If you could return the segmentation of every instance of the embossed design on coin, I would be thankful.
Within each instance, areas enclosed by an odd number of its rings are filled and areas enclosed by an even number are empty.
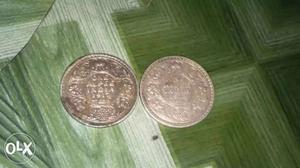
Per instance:
[[[214,97],[214,91],[212,83],[206,71],[197,63],[185,57],[173,56],[165,57],[156,61],[149,66],[143,75],[140,86],[140,93],[143,104],[151,116],[159,122],[170,127],[177,127],[179,128],[191,126],[203,120],[208,114],[212,108]]]
[[[61,99],[65,108],[70,115],[82,123],[90,126],[99,127],[104,127],[113,125],[120,122],[122,120],[128,115],[135,104],[137,96],[137,84],[134,74],[128,65],[123,61],[116,57],[105,54],[91,54],[75,61],[66,71],[61,82]]]

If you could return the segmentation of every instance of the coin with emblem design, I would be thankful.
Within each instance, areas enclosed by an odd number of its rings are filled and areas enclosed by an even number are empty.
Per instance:
[[[137,84],[135,76],[130,66],[117,57],[106,54],[91,54],[80,58],[70,65],[65,72],[61,81],[61,100],[67,112],[74,118],[83,124],[95,127],[105,127],[114,125],[122,121],[128,116],[135,104],[137,97]]]
[[[210,111],[212,107],[214,99],[214,90],[212,82],[207,72],[197,63],[187,58],[179,56],[168,56],[160,59],[151,64],[145,71],[140,84],[140,94],[142,102],[148,113],[157,121],[166,126],[179,128],[188,127],[196,124],[204,119]]]

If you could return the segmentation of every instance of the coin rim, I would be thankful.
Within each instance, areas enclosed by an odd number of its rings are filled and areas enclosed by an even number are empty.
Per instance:
[[[214,97],[215,95],[214,90],[214,86],[212,81],[207,71],[199,64],[195,61],[189,58],[182,56],[165,56],[153,62],[148,66],[144,72],[140,82],[139,85],[139,94],[143,107],[146,109],[147,113],[148,114],[154,119],[161,124],[169,127],[178,128],[183,128],[190,127],[197,124],[206,118],[211,111],[214,103]],[[146,100],[144,100],[143,94],[143,90],[142,88],[145,82],[145,77],[148,72],[158,63],[169,59],[182,60],[188,61],[197,66],[204,74],[207,79],[209,84],[211,87],[211,96],[212,98],[207,108],[208,109],[206,113],[203,114],[203,117],[195,121],[181,124],[174,123],[166,121],[162,119],[157,115],[153,112],[151,110],[146,104]]]
[[[68,65],[63,74],[60,81],[60,99],[63,106],[66,112],[74,119],[83,125],[95,128],[103,128],[110,127],[116,125],[120,123],[130,116],[134,110],[136,106],[138,97],[139,95],[139,84],[138,84],[136,76],[133,70],[130,66],[130,65],[120,58],[116,56],[110,54],[104,53],[91,53],[82,56],[76,59],[71,63]],[[107,124],[101,124],[97,125],[93,124],[90,122],[85,122],[85,120],[83,120],[73,115],[71,115],[73,114],[67,110],[69,109],[67,106],[64,102],[65,102],[63,99],[63,91],[64,87],[63,85],[63,81],[65,77],[76,64],[78,61],[88,58],[92,58],[94,57],[104,57],[113,59],[125,65],[125,67],[129,69],[129,70],[132,74],[134,78],[135,85],[136,91],[134,99],[135,99],[133,104],[128,113],[121,118],[115,122],[114,122]]]

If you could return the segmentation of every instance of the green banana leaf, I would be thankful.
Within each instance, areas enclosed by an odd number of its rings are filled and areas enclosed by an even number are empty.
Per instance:
[[[249,168],[300,168],[300,47],[299,10],[300,2],[296,0],[281,1],[275,0],[147,0],[56,0],[50,12],[24,49],[0,73],[0,151],[0,167],[164,167],[218,168],[222,167]],[[63,107],[60,98],[60,80],[66,68],[76,59],[86,54],[96,52],[107,53],[118,56],[128,62],[140,78],[147,66],[157,59],[168,55],[183,55],[196,61],[208,70],[215,88],[215,100],[213,109],[206,119],[193,127],[181,129],[170,128],[160,125],[147,115],[139,100],[136,107],[130,117],[118,125],[102,129],[93,128],[80,124],[70,117]],[[35,143],[35,156],[25,164],[16,164],[7,158],[4,151],[6,139],[15,132],[26,133],[32,137]],[[14,161],[18,160],[21,156],[15,156]]]

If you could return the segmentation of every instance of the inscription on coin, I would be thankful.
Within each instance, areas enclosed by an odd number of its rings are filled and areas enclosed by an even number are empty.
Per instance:
[[[137,96],[137,85],[135,77],[129,66],[123,61],[113,56],[105,54],[91,54],[75,61],[66,71],[61,82],[61,99],[65,108],[70,115],[82,123],[96,127],[104,127],[113,125],[120,122],[122,120],[129,114],[135,103]]]
[[[212,83],[206,71],[197,63],[187,58],[176,56],[169,57],[165,57],[156,61],[149,66],[143,75],[140,86],[140,93],[143,104],[151,116],[159,122],[170,127],[178,127],[178,128],[191,126],[199,122],[205,118],[211,110],[214,98],[214,91]]]

